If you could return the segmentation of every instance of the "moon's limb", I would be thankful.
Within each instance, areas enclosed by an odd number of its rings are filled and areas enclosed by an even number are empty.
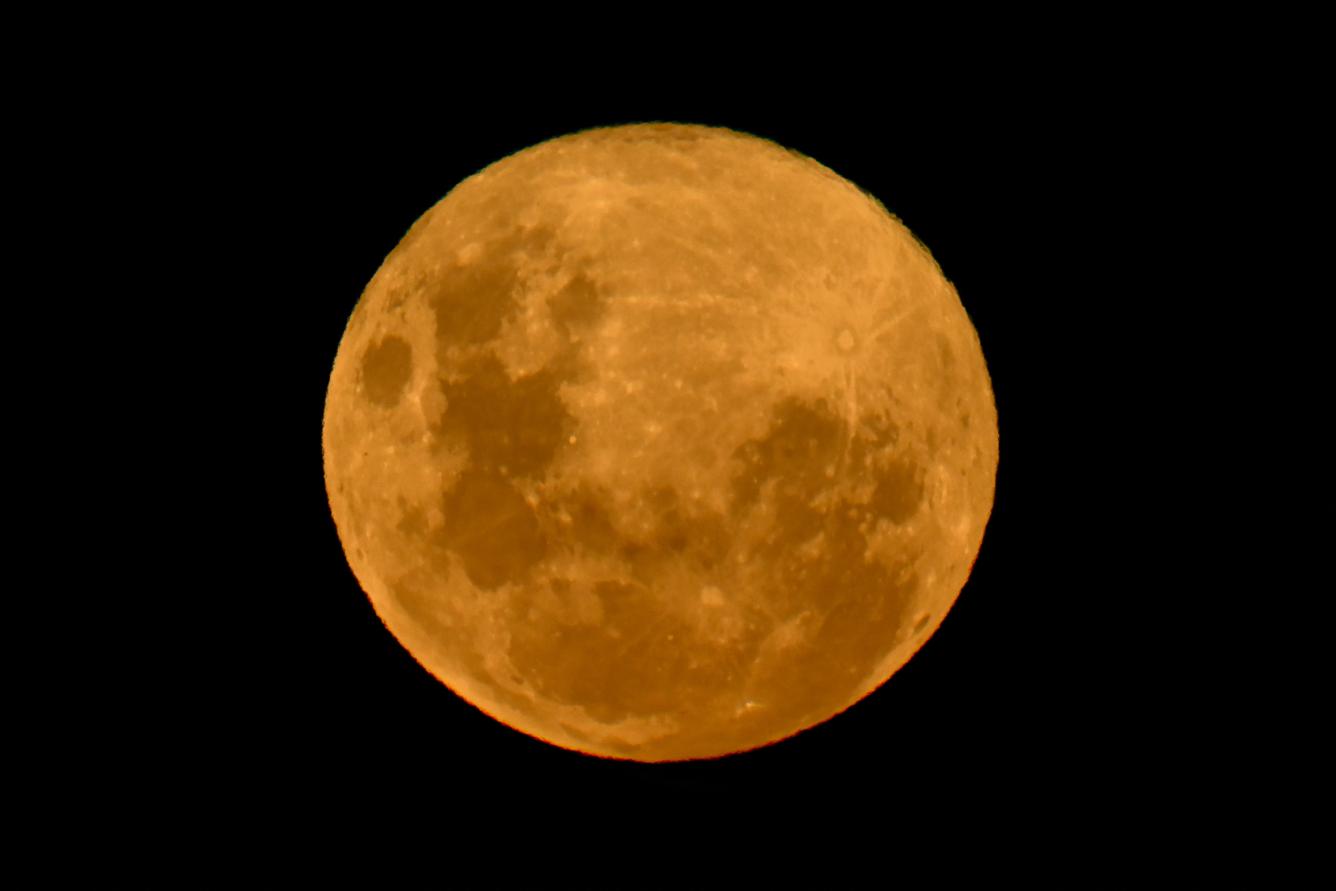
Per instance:
[[[764,141],[712,128],[649,125],[584,132],[523,151],[466,180],[418,222],[373,279],[349,322],[331,377],[324,427],[325,467],[331,505],[350,563],[386,625],[424,666],[471,703],[520,730],[581,751],[647,760],[705,757],[762,745],[826,719],[887,680],[939,623],[965,581],[991,507],[997,455],[995,410],[978,340],[954,292],[923,247],[874,201],[820,165]]]

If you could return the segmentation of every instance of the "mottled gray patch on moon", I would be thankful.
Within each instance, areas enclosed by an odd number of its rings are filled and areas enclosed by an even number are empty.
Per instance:
[[[522,580],[545,557],[547,545],[533,508],[508,479],[487,469],[469,469],[445,495],[442,505],[445,521],[441,534],[444,546],[459,556],[470,579],[479,589],[492,590],[505,583]]]
[[[400,398],[412,372],[412,351],[410,345],[402,338],[389,336],[369,347],[364,354],[361,363],[361,378],[365,394],[370,401],[384,408],[393,407]]]

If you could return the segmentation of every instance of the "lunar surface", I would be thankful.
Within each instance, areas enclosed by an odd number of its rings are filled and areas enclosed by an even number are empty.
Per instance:
[[[330,378],[323,428],[324,468],[330,505],[350,566],[388,629],[424,667],[465,700],[513,728],[560,746],[603,756],[652,761],[713,757],[774,742],[836,715],[886,681],[935,631],[968,577],[991,509],[998,454],[996,411],[979,340],[954,290],[926,249],[874,199],[814,160],[751,136],[715,127],[649,124],[584,131],[517,152],[462,182],[414,224],[371,281],[349,319]]]

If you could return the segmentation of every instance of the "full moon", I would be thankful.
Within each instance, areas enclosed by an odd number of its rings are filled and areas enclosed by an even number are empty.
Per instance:
[[[818,162],[763,139],[718,127],[640,124],[583,131],[521,150],[462,181],[414,224],[367,285],[346,326],[330,376],[323,423],[324,472],[331,511],[349,564],[385,626],[421,665],[462,698],[506,725],[558,746],[607,757],[651,762],[716,757],[773,743],[829,719],[886,682],[938,627],[969,576],[991,511],[998,456],[997,413],[979,339],[954,289],[926,248],[875,199]]]

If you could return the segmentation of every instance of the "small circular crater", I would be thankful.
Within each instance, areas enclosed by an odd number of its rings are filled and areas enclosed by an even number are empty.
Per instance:
[[[840,331],[836,338],[836,343],[840,350],[847,352],[852,352],[855,348],[857,344],[856,337],[850,329],[846,328]]]

